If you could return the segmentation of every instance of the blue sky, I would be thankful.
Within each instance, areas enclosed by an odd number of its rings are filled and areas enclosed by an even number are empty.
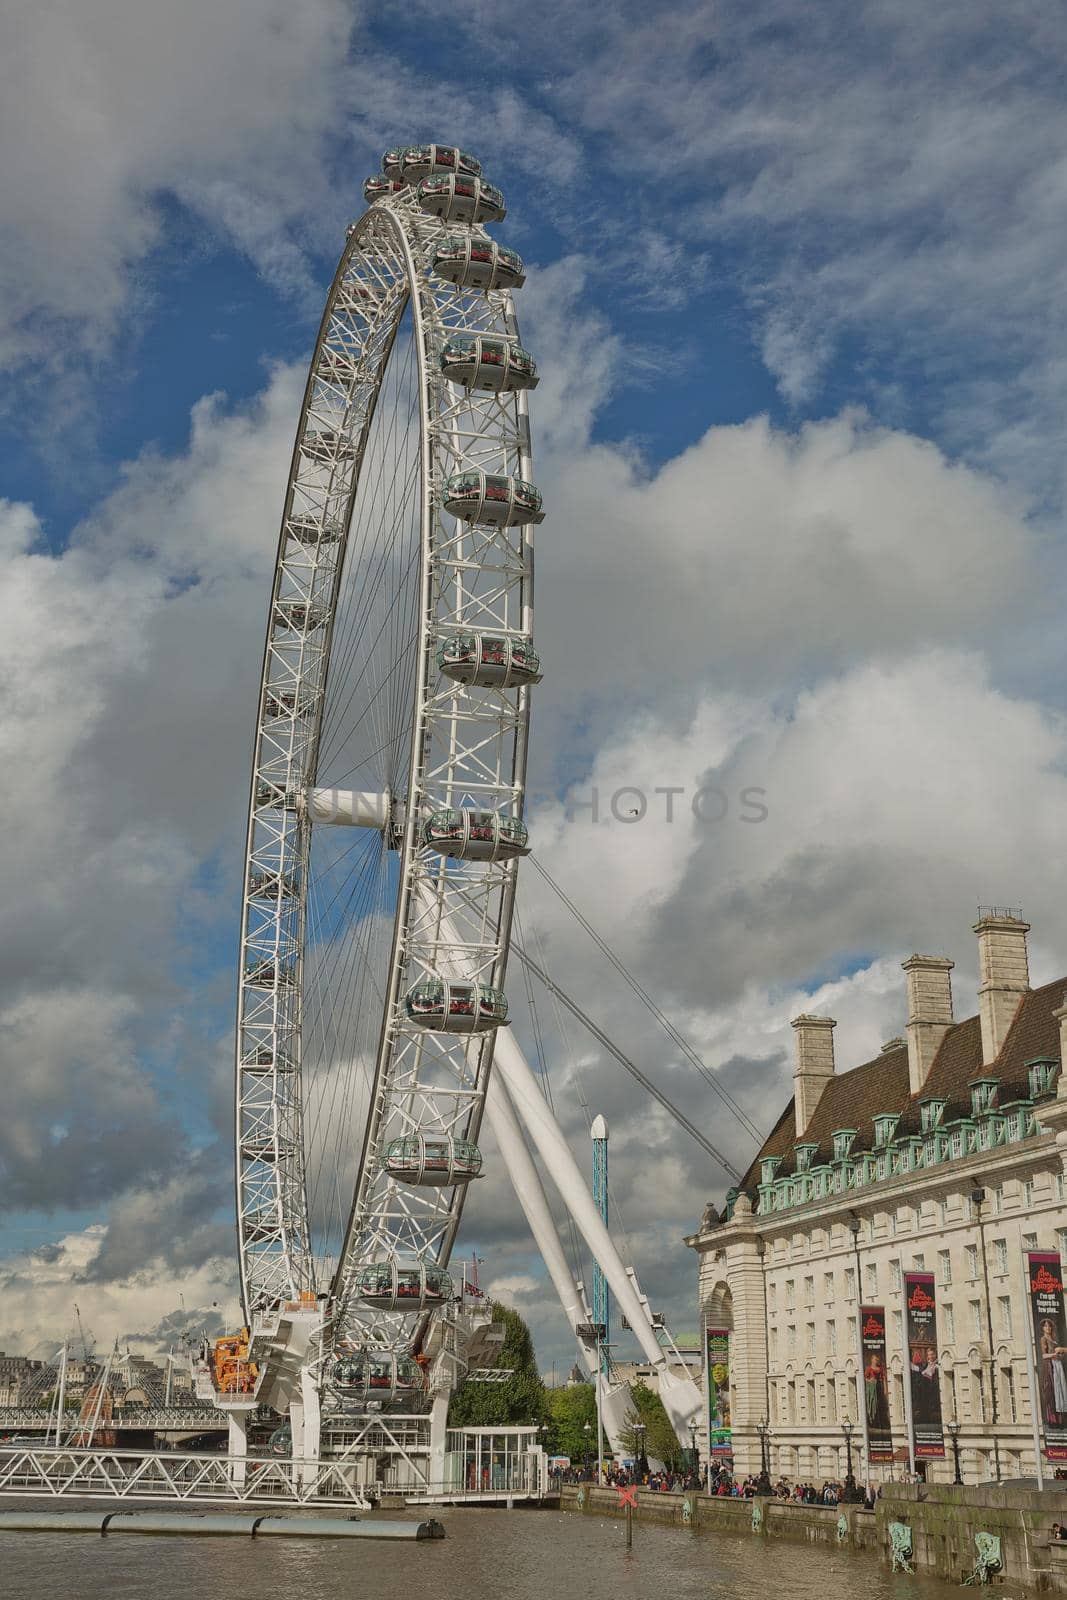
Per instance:
[[[539,479],[551,505],[539,552],[539,644],[553,666],[537,704],[532,781],[543,858],[646,981],[765,1125],[788,1093],[789,1014],[834,1006],[841,1059],[859,1060],[902,1025],[899,959],[926,945],[957,953],[960,1015],[974,1009],[970,920],[978,900],[1021,900],[1033,918],[1035,976],[1065,970],[1063,899],[1047,870],[1063,836],[1062,425],[1067,370],[1061,220],[1066,172],[1062,29],[1053,6],[1018,4],[993,21],[960,0],[803,6],[795,0],[611,9],[407,6],[403,32],[348,0],[190,0],[184,7],[119,0],[102,16],[67,0],[5,19],[0,121],[10,165],[0,206],[0,542],[10,563],[3,637],[9,806],[0,1043],[18,1112],[0,1138],[0,1249],[23,1319],[0,1331],[5,1348],[65,1319],[72,1278],[105,1332],[150,1328],[173,1308],[177,1283],[191,1308],[231,1295],[227,1058],[245,773],[270,562],[303,373],[346,223],[362,209],[360,185],[387,143],[437,137],[470,146],[510,202],[500,234],[531,266],[518,311],[544,377],[533,408]],[[611,1115],[620,1188],[655,1196],[627,1221],[636,1261],[681,1325],[692,1322],[692,1274],[679,1238],[696,1220],[691,1198],[723,1186],[582,1042],[560,1035],[556,1067],[575,1140],[585,1139],[573,1079]],[[597,827],[567,817],[566,795],[627,782],[697,784],[710,773],[732,793],[753,782],[769,794],[767,825]],[[544,1358],[568,1359],[513,1204],[494,1178],[469,1223],[501,1288],[533,1316]],[[695,1116],[714,1116],[692,1075],[531,887],[528,914]],[[715,1125],[742,1162],[745,1136]],[[23,1251],[62,1239],[47,1263]]]

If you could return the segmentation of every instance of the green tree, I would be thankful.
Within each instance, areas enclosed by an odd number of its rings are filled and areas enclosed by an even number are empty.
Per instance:
[[[621,1442],[630,1454],[637,1456],[637,1436],[634,1431],[634,1425],[640,1423],[646,1427],[643,1449],[645,1456],[662,1462],[673,1469],[684,1465],[685,1453],[679,1442],[658,1394],[641,1382],[631,1386],[632,1404],[620,1433]]]
[[[504,1324],[504,1339],[495,1363],[500,1368],[511,1368],[509,1376],[501,1383],[486,1383],[468,1378],[457,1390],[450,1403],[448,1421],[450,1427],[513,1426],[542,1423],[546,1416],[545,1390],[538,1369],[531,1335],[523,1318],[510,1308],[494,1302],[490,1307],[494,1321]]]
[[[548,1413],[548,1433],[546,1444],[549,1453],[568,1456],[574,1465],[582,1463],[584,1454],[596,1452],[596,1407],[595,1386],[590,1383],[570,1385],[545,1391]],[[584,1432],[587,1422],[591,1428],[589,1433]]]

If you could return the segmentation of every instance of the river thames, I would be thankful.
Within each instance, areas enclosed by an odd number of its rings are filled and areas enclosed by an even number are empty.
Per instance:
[[[0,1535],[0,1585],[7,1600],[75,1600],[90,1594],[144,1600],[234,1600],[235,1596],[299,1595],[301,1600],[351,1600],[363,1591],[378,1600],[542,1600],[565,1592],[579,1600],[735,1600],[825,1600],[829,1594],[878,1600],[946,1600],[959,1589],[932,1578],[894,1575],[874,1557],[804,1543],[705,1533],[635,1523],[633,1550],[626,1551],[624,1524],[553,1511],[446,1508],[439,1514],[448,1535],[441,1541],[405,1542],[268,1540],[117,1535],[6,1533]]]

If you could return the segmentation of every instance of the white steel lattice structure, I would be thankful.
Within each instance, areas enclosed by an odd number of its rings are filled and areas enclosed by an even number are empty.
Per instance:
[[[481,1167],[477,1141],[502,1001],[517,861],[526,846],[522,822],[529,689],[539,674],[533,646],[533,526],[542,519],[540,497],[532,486],[526,395],[537,373],[518,339],[511,289],[522,284],[521,261],[489,239],[482,222],[503,217],[503,201],[461,151],[425,145],[387,155],[383,178],[367,182],[368,211],[352,227],[326,303],[303,401],[280,532],[263,669],[247,838],[236,1065],[237,1197],[243,1300],[250,1323],[282,1304],[326,1298],[327,1350],[379,1352],[394,1365],[415,1350],[428,1310],[450,1295],[447,1265],[466,1189]]]

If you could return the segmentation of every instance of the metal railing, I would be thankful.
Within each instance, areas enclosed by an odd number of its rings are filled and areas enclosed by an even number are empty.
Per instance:
[[[284,1503],[311,1506],[346,1506],[368,1510],[369,1503],[355,1463],[194,1454],[175,1451],[155,1452],[77,1449],[29,1445],[0,1447],[0,1496],[35,1495],[50,1498],[89,1498],[259,1505]]]
[[[97,1424],[98,1428],[148,1430],[157,1431],[180,1430],[193,1432],[214,1429],[226,1431],[227,1417],[214,1407],[189,1407],[171,1406],[134,1408],[114,1412]],[[27,1407],[0,1407],[0,1434],[21,1429],[56,1429],[55,1411]],[[64,1431],[76,1431],[84,1420],[80,1405],[65,1408],[61,1426]]]

